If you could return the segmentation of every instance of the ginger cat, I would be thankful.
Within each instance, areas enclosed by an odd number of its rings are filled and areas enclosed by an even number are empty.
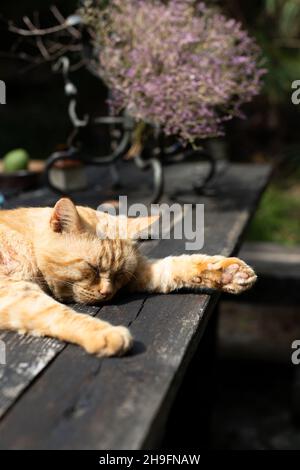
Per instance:
[[[128,329],[122,326],[113,326],[108,323],[84,314],[77,313],[65,304],[59,303],[73,301],[86,304],[110,300],[120,288],[125,287],[129,291],[167,293],[183,287],[193,289],[204,287],[213,288],[232,293],[239,293],[251,287],[256,279],[256,275],[250,267],[237,258],[226,258],[222,256],[190,255],[172,256],[157,260],[150,260],[140,254],[136,245],[132,240],[112,239],[99,239],[95,231],[100,219],[95,210],[86,207],[76,207],[68,198],[61,198],[53,208],[24,208],[0,212],[0,329],[16,330],[20,333],[53,337],[82,346],[86,351],[100,356],[121,355],[131,348],[132,338]],[[130,237],[152,221],[143,219],[126,219]],[[104,228],[106,223],[105,218],[110,216],[103,214]]]

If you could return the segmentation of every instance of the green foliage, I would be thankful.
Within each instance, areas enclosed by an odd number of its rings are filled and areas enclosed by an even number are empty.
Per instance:
[[[291,83],[295,80],[300,78],[300,0],[264,0],[253,21],[252,26],[256,32],[257,39],[263,49],[269,71],[266,81],[265,91],[272,102],[286,102],[290,99],[287,95],[291,93]]]
[[[284,191],[275,184],[268,189],[263,198],[258,211],[249,229],[248,239],[255,241],[270,241],[290,245],[300,244],[300,188],[294,189],[290,192]]]
[[[279,32],[283,38],[291,38],[295,37],[299,35],[300,27],[300,4],[299,0],[265,0],[265,6],[267,14],[273,18],[278,20],[278,24],[277,28]]]

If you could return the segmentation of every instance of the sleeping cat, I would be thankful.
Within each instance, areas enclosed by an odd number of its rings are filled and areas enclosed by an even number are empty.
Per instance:
[[[53,337],[82,346],[86,351],[100,356],[121,355],[131,348],[132,338],[128,329],[122,326],[113,326],[108,323],[84,314],[77,313],[68,306],[59,302],[68,302],[73,301],[85,304],[92,304],[111,299],[118,290],[125,287],[128,292],[147,292],[166,293],[182,288],[196,289],[200,287],[214,288],[225,292],[239,293],[251,287],[256,279],[254,271],[238,258],[226,258],[222,256],[190,255],[172,256],[157,260],[150,260],[141,255],[136,244],[130,239],[99,239],[96,233],[97,224],[107,227],[107,218],[114,218],[104,214],[99,218],[95,210],[85,207],[76,207],[68,198],[61,198],[53,208],[24,208],[0,212],[0,328],[36,335]],[[152,221],[145,218],[127,219],[129,237],[133,238],[135,234],[144,229]]]

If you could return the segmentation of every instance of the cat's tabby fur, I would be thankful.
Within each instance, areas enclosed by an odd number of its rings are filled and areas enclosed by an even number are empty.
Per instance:
[[[0,328],[36,335],[53,337],[80,345],[87,351],[101,356],[120,355],[126,352],[132,345],[132,338],[127,328],[120,326],[112,326],[108,323],[74,311],[62,302],[73,301],[86,304],[110,300],[120,288],[125,287],[127,291],[166,293],[181,288],[196,289],[200,287],[213,288],[232,293],[239,293],[251,287],[256,279],[254,271],[238,258],[226,258],[221,256],[191,255],[174,256],[158,260],[150,260],[140,254],[136,245],[132,240],[114,239],[99,239],[96,233],[96,227],[99,222],[96,211],[86,207],[76,207],[69,199],[63,198],[58,201],[54,208],[24,208],[0,212]],[[144,219],[126,219],[129,236],[133,236],[152,222]],[[105,230],[108,216],[103,214],[103,226]]]

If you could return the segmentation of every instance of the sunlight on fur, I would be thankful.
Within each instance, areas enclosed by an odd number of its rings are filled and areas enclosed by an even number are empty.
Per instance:
[[[194,289],[211,288],[235,294],[243,292],[254,284],[256,276],[252,269],[238,258],[226,258],[222,256],[207,256],[202,254],[173,256],[157,260],[146,259],[141,253],[133,240],[140,231],[153,222],[153,218],[127,219],[129,239],[99,239],[96,232],[99,216],[94,209],[86,207],[76,207],[68,198],[61,198],[53,208],[23,208],[0,212],[0,328],[36,335],[53,337],[80,345],[88,352],[102,356],[121,355],[128,351],[134,342],[129,331],[125,326],[113,326],[108,323],[84,314],[77,313],[68,306],[68,302],[92,304],[110,300],[122,288],[127,292],[142,292],[167,293],[182,288]],[[103,213],[103,230],[114,222],[114,217]]]

